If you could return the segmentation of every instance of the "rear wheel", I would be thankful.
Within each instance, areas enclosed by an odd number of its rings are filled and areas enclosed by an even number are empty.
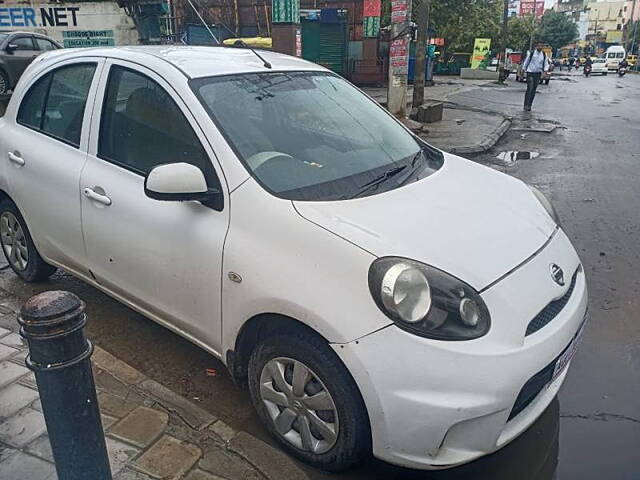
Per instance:
[[[253,351],[249,364],[249,385],[252,401],[261,419],[272,434],[293,456],[319,469],[330,471],[344,470],[360,462],[371,450],[370,428],[365,406],[355,383],[346,369],[333,351],[320,339],[303,332],[294,334],[279,335],[267,339]]]
[[[5,199],[0,204],[0,241],[6,260],[13,271],[26,282],[35,282],[45,280],[55,273],[56,268],[46,263],[39,254],[36,249],[30,234],[22,217],[16,206],[12,201]]]

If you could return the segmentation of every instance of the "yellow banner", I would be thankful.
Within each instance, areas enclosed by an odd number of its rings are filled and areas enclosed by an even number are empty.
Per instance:
[[[491,43],[491,39],[483,38],[476,38],[475,40],[473,52],[471,62],[471,68],[474,69],[482,68],[486,68],[487,61]]]
[[[606,43],[622,43],[622,38],[623,34],[622,30],[608,30],[606,36]]]

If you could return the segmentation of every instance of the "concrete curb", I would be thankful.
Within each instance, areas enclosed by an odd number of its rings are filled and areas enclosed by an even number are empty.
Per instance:
[[[206,428],[219,439],[219,447],[233,455],[238,455],[246,460],[250,464],[265,478],[269,480],[308,480],[308,476],[298,467],[296,463],[280,450],[274,448],[247,432],[234,429],[208,412],[146,376],[126,363],[96,345],[92,359],[95,366],[111,375],[121,382],[141,395],[157,403],[163,408],[175,415],[190,428],[198,432],[203,432]]]
[[[462,146],[455,146],[448,149],[449,153],[458,154],[466,154],[483,153],[491,148],[504,136],[511,126],[512,122],[511,118],[505,118],[494,132],[485,137],[483,141],[477,144]]]

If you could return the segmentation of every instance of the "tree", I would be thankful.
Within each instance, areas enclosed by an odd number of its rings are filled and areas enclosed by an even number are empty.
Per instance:
[[[548,44],[553,48],[554,52],[578,38],[578,28],[574,21],[568,16],[563,13],[547,10],[541,20],[537,35],[536,40]]]
[[[508,27],[507,47],[508,47],[516,51],[524,51],[528,50],[530,37],[536,33],[537,29],[536,21],[533,15],[530,14],[522,17],[516,16],[510,17]]]

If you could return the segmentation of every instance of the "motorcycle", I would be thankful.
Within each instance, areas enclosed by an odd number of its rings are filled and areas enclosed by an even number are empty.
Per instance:
[[[621,67],[618,69],[618,73],[619,77],[623,77],[626,73],[626,67]]]
[[[583,71],[584,69],[584,73],[585,77],[588,77],[591,73],[592,68],[591,65],[585,65]]]

